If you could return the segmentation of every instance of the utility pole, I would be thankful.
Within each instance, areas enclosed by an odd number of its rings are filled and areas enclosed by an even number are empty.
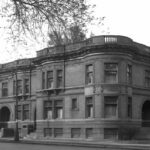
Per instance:
[[[17,79],[18,81],[17,74],[17,65],[16,67],[15,76],[16,80],[15,78],[16,82],[15,84],[16,84],[15,90],[16,92],[15,102],[16,106],[15,107],[15,122],[16,120],[15,124],[16,122],[15,126],[14,139],[14,141],[19,141],[19,137],[18,126],[18,83]]]

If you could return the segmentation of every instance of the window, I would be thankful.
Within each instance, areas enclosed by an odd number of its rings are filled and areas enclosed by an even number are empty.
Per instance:
[[[81,129],[79,128],[72,128],[71,131],[71,138],[79,138],[81,134]]]
[[[17,80],[17,86],[18,94],[22,94],[22,80]]]
[[[18,120],[21,120],[22,116],[21,118],[22,106],[20,105],[18,105],[17,111],[18,115],[17,113],[18,117]]]
[[[119,139],[118,138],[118,129],[116,128],[105,128],[104,131],[104,139],[115,140]]]
[[[77,98],[72,98],[72,110],[77,110],[78,109]]]
[[[89,65],[87,65],[86,68],[86,84],[92,84],[93,82],[94,77],[93,72],[93,65],[91,64]]]
[[[105,104],[104,108],[104,112],[105,118],[108,118],[117,117],[117,101],[118,97],[116,96],[105,96],[104,99],[104,106]]]
[[[13,84],[13,95],[17,94],[16,93],[16,81],[14,79]]]
[[[52,101],[45,101],[44,104],[44,119],[52,119]]]
[[[21,105],[19,104],[17,108],[17,112],[18,120],[25,120],[29,119],[29,104],[25,104]]]
[[[127,67],[127,83],[131,84],[132,82],[132,66],[128,64]]]
[[[45,89],[46,88],[45,83],[46,83],[45,78],[45,72],[42,72],[42,89]]]
[[[64,86],[63,85],[62,70],[57,70],[57,88]]]
[[[146,70],[145,73],[145,85],[146,87],[150,87],[150,71]]]
[[[86,128],[86,138],[92,138],[93,136],[93,128]]]
[[[44,128],[44,137],[49,137],[47,136],[51,137],[52,135],[52,128]]]
[[[22,80],[17,80],[17,94],[22,94]],[[15,96],[16,93],[16,81],[14,81],[13,84],[13,92]]]
[[[62,119],[63,117],[63,101],[61,100],[56,100],[55,103],[55,119]]]
[[[47,74],[47,88],[53,88],[53,83],[54,85],[53,80],[53,71],[48,71]]]
[[[63,101],[61,100],[53,100],[49,101],[45,101],[44,104],[44,119],[62,119],[63,117]]]
[[[25,120],[29,119],[29,104],[24,104],[23,107],[23,120]]]
[[[13,94],[16,95],[16,90],[17,90],[17,95],[20,95],[23,94],[23,90],[24,90],[24,94],[28,94],[30,92],[30,83],[29,83],[29,79],[24,79],[24,83],[23,82],[22,80],[17,80],[17,89],[16,89],[16,81],[15,80],[13,81]],[[23,85],[23,84],[25,84]]]
[[[2,95],[3,97],[8,96],[8,84],[9,83],[5,82],[3,83],[2,84]]]
[[[63,135],[63,129],[61,128],[54,128],[54,137],[62,137]]]
[[[127,114],[128,118],[132,118],[132,97],[128,97],[128,103],[127,110]]]
[[[86,117],[88,118],[92,118],[93,116],[93,98],[91,97],[87,97],[86,100]]]
[[[24,84],[24,90],[25,94],[28,94],[29,92],[29,79],[25,79],[24,82],[25,86]]]
[[[118,64],[114,63],[105,63],[104,66],[105,69],[104,74],[105,74],[104,77],[105,83],[114,83],[118,82]]]

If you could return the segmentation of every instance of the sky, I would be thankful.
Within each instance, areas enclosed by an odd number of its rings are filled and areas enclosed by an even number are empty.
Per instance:
[[[139,43],[146,44],[144,45],[150,46],[150,0],[87,0],[92,4],[96,4],[96,6],[94,9],[94,15],[97,17],[105,17],[105,19],[103,23],[103,25],[95,26],[89,26],[89,32],[91,32],[95,35],[103,35],[107,34],[114,35],[121,35],[129,37],[135,41]],[[36,55],[36,51],[46,47],[46,45],[39,41],[37,43],[36,41],[29,37],[27,42],[25,46],[20,45],[16,45],[15,49],[13,46],[13,43],[8,42],[6,39],[7,39],[7,35],[5,30],[1,29],[0,30],[0,64],[12,61],[16,59],[22,58],[35,57]],[[1,26],[5,25],[6,21],[2,19],[0,21],[0,26]]]
[[[122,35],[127,36],[133,39],[134,41],[150,46],[150,1],[148,0],[91,0],[91,2],[96,4],[97,6],[95,9],[95,15],[98,16],[105,16],[104,26],[103,28],[110,34],[118,35]],[[97,27],[92,29],[95,34],[97,35],[101,34],[101,27]],[[98,30],[99,28],[99,32]]]

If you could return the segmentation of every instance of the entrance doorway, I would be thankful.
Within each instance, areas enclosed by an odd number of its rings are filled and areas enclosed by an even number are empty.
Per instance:
[[[2,107],[0,111],[0,128],[7,128],[7,123],[10,119],[10,109],[9,111],[8,107]]]
[[[142,126],[145,127],[150,127],[150,101],[146,101],[143,105],[142,110]]]

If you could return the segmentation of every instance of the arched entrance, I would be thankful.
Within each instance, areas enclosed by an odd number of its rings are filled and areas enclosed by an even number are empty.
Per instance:
[[[7,123],[10,119],[10,109],[9,111],[8,107],[4,106],[6,107],[2,107],[0,111],[0,128],[7,128]]]
[[[150,101],[145,101],[147,102],[144,102],[142,109],[142,126],[145,127],[150,127]]]

